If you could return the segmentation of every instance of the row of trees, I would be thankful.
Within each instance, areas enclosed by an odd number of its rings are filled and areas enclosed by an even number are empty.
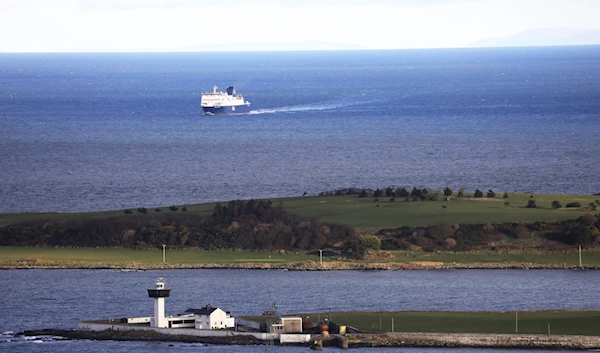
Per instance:
[[[339,189],[332,191],[328,191],[319,193],[319,196],[328,196],[333,195],[337,196],[350,195],[357,195],[362,198],[371,197],[379,198],[384,196],[389,197],[397,197],[408,198],[415,197],[421,200],[431,200],[435,194],[435,200],[441,194],[436,191],[432,191],[426,188],[419,188],[415,187],[410,191],[404,187],[394,188],[388,187],[383,189],[355,188],[349,188]],[[477,198],[485,197],[490,198],[494,198],[498,195],[493,190],[489,189],[485,195],[481,190],[476,189],[473,196]],[[455,194],[453,190],[446,186],[441,193],[444,197],[449,197]],[[457,198],[465,197],[465,192],[463,187],[456,194]],[[502,198],[509,198],[509,194],[505,192]]]
[[[96,219],[67,223],[48,222],[37,224],[15,225],[0,228],[0,245],[11,246],[105,247],[150,248],[166,244],[172,247],[192,247],[210,249],[276,250],[282,249],[297,250],[306,250],[326,247],[346,240],[354,235],[353,229],[346,226],[321,222],[315,218],[304,218],[288,213],[280,207],[273,207],[270,201],[232,201],[225,205],[217,204],[210,216],[201,216],[190,213],[167,212],[149,217],[140,213],[105,219]]]

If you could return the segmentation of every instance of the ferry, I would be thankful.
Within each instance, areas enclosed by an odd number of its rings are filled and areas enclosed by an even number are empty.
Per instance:
[[[249,112],[251,103],[243,98],[242,94],[237,94],[233,86],[229,86],[225,92],[217,91],[218,87],[214,86],[212,92],[203,92],[201,96],[201,104],[204,114],[209,115],[236,114]]]

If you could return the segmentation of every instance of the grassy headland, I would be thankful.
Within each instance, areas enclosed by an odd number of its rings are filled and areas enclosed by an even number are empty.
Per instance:
[[[465,194],[464,198],[453,198],[449,201],[405,201],[399,198],[391,203],[389,197],[378,198],[380,202],[375,202],[373,197],[360,198],[355,195],[349,196],[323,196],[280,198],[270,199],[274,205],[281,205],[286,211],[305,217],[318,217],[321,221],[342,224],[357,228],[391,228],[403,226],[419,227],[443,223],[462,224],[517,222],[558,221],[577,218],[591,211],[585,207],[590,203],[594,203],[600,196],[514,193],[508,193],[508,200],[498,196],[494,198],[474,198],[472,194]],[[63,222],[89,220],[98,220],[117,217],[124,218],[131,215],[124,214],[124,210],[76,213],[14,213],[0,214],[0,226],[33,222]],[[217,203],[207,203],[203,204],[186,205],[187,213],[202,216],[210,215]],[[171,212],[168,206],[159,207],[162,212],[155,212],[156,208],[149,208],[146,217],[159,220]],[[525,208],[532,196],[536,200],[537,208]],[[567,208],[563,206],[573,202],[578,202],[583,206],[579,208]],[[563,207],[552,210],[552,201],[559,201]],[[181,212],[180,206],[177,212]]]
[[[28,213],[0,215],[0,265],[6,267],[162,267],[161,243],[168,246],[168,266],[200,267],[212,264],[231,264],[239,267],[243,264],[297,264],[290,269],[353,268],[339,263],[370,264],[387,264],[375,268],[398,268],[427,267],[432,268],[503,267],[495,264],[518,264],[514,267],[544,266],[569,268],[578,265],[577,245],[584,245],[583,264],[589,267],[600,267],[600,216],[594,214],[598,196],[567,195],[536,195],[515,193],[500,197],[474,197],[468,194],[460,198],[419,200],[416,196],[394,200],[386,197],[328,196],[239,201],[222,204],[206,204],[146,209],[82,213]],[[317,266],[318,257],[315,249],[325,249],[325,266]],[[382,248],[386,253],[370,252]]]

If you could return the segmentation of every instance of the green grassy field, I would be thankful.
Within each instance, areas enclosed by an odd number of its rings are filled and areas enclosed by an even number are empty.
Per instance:
[[[6,265],[26,259],[37,259],[39,263],[66,264],[85,264],[89,265],[100,264],[115,266],[127,264],[146,265],[162,265],[162,249],[150,250],[139,250],[115,248],[48,248],[26,247],[0,247],[0,266]],[[399,262],[430,261],[465,264],[474,263],[523,262],[538,264],[559,264],[577,265],[579,261],[577,252],[563,253],[520,253],[514,254],[483,252],[455,253],[429,253],[410,251],[394,251],[395,258],[378,260],[374,262]],[[166,249],[166,263],[174,265],[203,264],[270,263],[296,263],[308,260],[318,262],[319,258],[315,255],[282,254],[274,252],[226,251],[181,250]],[[600,265],[600,251],[584,251],[582,255],[583,265]],[[330,262],[329,258],[325,256],[323,262]]]
[[[469,198],[449,201],[404,202],[402,198],[390,203],[387,197],[380,198],[380,202],[376,203],[373,198],[359,198],[355,196],[338,196],[306,197],[271,199],[275,205],[281,204],[287,211],[308,217],[318,217],[323,221],[344,224],[357,228],[393,228],[403,226],[425,226],[442,223],[459,224],[515,222],[554,221],[577,218],[590,212],[590,210],[569,208],[551,209],[551,202],[557,200],[564,206],[570,202],[579,202],[583,207],[598,200],[600,196],[568,195],[533,195],[537,205],[544,208],[529,209],[524,207],[530,198],[530,194],[509,193],[509,199],[498,198],[490,199],[473,199]],[[114,217],[127,217],[122,210],[86,213],[24,213],[0,214],[0,226],[32,221],[61,221],[95,219]],[[207,215],[213,211],[215,203],[187,205],[188,213]],[[154,212],[154,208],[149,209],[145,217],[160,217],[170,212],[168,207],[161,207],[163,212],[159,213]],[[510,202],[510,207],[505,206],[504,202]]]
[[[314,324],[327,317],[338,324],[352,326],[368,332],[392,332],[392,319],[394,320],[394,332],[429,332],[452,333],[492,333],[503,334],[514,333],[517,320],[517,314],[513,312],[426,312],[403,311],[399,312],[346,312],[299,314],[293,316],[309,317]],[[548,324],[552,335],[583,335],[600,336],[600,311],[527,311],[518,313],[518,332],[524,334],[548,334]],[[265,316],[244,317],[245,319],[265,322]]]
[[[452,200],[448,202],[438,201],[415,202],[400,200],[389,202],[389,198],[380,198],[379,208],[373,198],[359,198],[355,196],[336,196],[281,199],[283,205],[288,211],[304,216],[320,217],[321,221],[345,224],[358,228],[393,228],[403,226],[425,226],[442,223],[455,224],[471,224],[513,222],[556,221],[577,218],[592,211],[564,208],[568,202],[579,202],[582,206],[586,206],[591,202],[595,202],[600,196],[564,195],[533,195],[537,205],[546,209],[538,208],[531,209],[525,208],[531,195],[527,194],[509,194],[509,199],[496,198],[492,199],[468,199]],[[551,203],[557,199],[564,207],[559,209],[551,209]],[[510,202],[510,207],[505,206],[504,202]]]
[[[99,263],[110,265],[120,265],[126,263],[133,263],[141,265],[157,265],[162,264],[162,249],[150,250],[138,250],[115,248],[46,248],[24,247],[0,247],[0,265],[25,259],[36,259],[41,262],[94,264]],[[294,263],[309,260],[318,261],[318,256],[286,254],[271,252],[227,251],[179,250],[166,249],[166,263],[171,264],[206,264],[210,263],[223,264],[246,263]]]

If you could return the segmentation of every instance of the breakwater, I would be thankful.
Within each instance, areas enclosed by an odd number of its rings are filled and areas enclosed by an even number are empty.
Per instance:
[[[349,334],[344,336],[349,348],[380,347],[440,347],[463,348],[556,349],[583,350],[600,349],[600,337],[594,336],[584,336],[509,334],[482,334],[410,333],[385,333],[383,334]],[[26,336],[58,336],[70,339],[83,339],[129,341],[157,341],[237,345],[258,345],[265,344],[265,341],[252,336],[239,336],[235,335],[217,337],[211,336],[207,337],[192,335],[172,335],[150,331],[116,330],[91,331],[87,330],[62,330],[47,329],[22,332]],[[296,345],[308,346],[308,343],[296,343]]]
[[[347,335],[349,348],[358,347],[446,347],[457,348],[461,347],[476,348],[513,348],[542,349],[560,349],[581,350],[596,349],[600,348],[600,337],[594,336],[541,335],[521,334],[465,334],[431,333],[388,333],[384,334],[365,334]]]

